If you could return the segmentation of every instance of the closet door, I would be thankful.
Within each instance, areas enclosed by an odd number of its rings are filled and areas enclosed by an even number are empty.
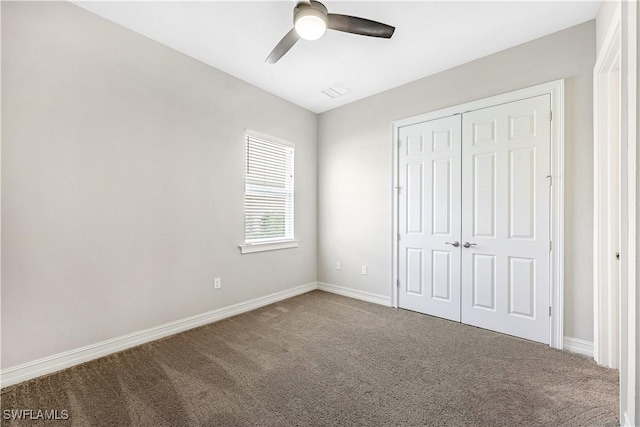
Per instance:
[[[457,115],[401,128],[399,150],[399,183],[400,187],[398,213],[399,219],[399,288],[398,301],[399,307],[460,322],[460,226],[461,204],[460,196],[461,116]]]
[[[550,173],[550,95],[544,95],[519,101],[465,113],[462,122],[462,322],[468,324],[549,344],[550,183],[547,177]]]

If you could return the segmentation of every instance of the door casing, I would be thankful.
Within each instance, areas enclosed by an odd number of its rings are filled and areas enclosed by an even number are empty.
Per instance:
[[[593,238],[594,266],[594,359],[598,364],[611,368],[620,369],[620,294],[623,287],[621,273],[623,260],[616,257],[616,253],[626,259],[627,251],[622,251],[621,219],[622,181],[621,134],[621,34],[618,6],[617,13],[618,17],[617,24],[608,35],[605,42],[606,48],[598,59],[594,68],[594,234]]]
[[[639,425],[640,401],[640,360],[638,356],[640,338],[638,278],[638,195],[637,125],[638,17],[639,6],[633,1],[617,2],[616,10],[610,20],[597,55],[594,73],[594,171],[602,170],[607,166],[609,154],[615,154],[618,160],[620,212],[618,225],[612,225],[606,215],[598,215],[602,205],[608,203],[609,183],[599,181],[596,172],[595,181],[594,207],[596,215],[594,219],[594,299],[594,354],[596,362],[610,366],[618,361],[620,372],[620,424],[627,426]],[[608,228],[620,229],[619,249],[620,253],[619,267],[620,277],[613,283],[619,284],[619,307],[610,304],[611,299],[603,299],[613,291],[607,272],[611,255],[609,248],[599,247],[608,244],[605,233]],[[619,153],[609,153],[608,146],[611,136],[618,140]],[[619,67],[620,87],[610,86],[612,70],[617,76]],[[612,99],[617,105],[619,115],[617,124],[612,122]],[[619,136],[609,133],[610,123],[619,126]],[[620,327],[618,332],[613,320],[619,320]]]
[[[550,347],[563,349],[564,277],[564,179],[564,79],[554,81],[466,103],[399,120],[392,123],[392,168],[393,172],[392,187],[392,270],[391,284],[392,306],[398,307],[398,225],[399,200],[398,196],[399,172],[398,146],[399,142],[399,129],[405,126],[511,102],[546,94],[550,94],[552,115],[551,126],[551,229],[550,292],[551,315],[550,328]]]

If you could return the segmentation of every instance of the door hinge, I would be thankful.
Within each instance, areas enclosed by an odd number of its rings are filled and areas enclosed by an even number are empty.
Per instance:
[[[397,194],[400,194],[401,193],[401,189],[402,187],[400,186],[396,186],[395,188],[397,192]]]
[[[397,279],[396,285],[399,289],[400,285],[400,279]]]
[[[616,260],[620,260],[620,252],[616,252],[615,256]]]
[[[549,241],[549,251],[552,251],[552,241]]]
[[[550,111],[549,116],[549,121],[552,121],[553,119],[553,111]]]
[[[552,314],[552,308],[553,307],[549,306],[549,315],[551,318]]]
[[[545,178],[549,180],[549,186],[552,186],[553,184],[553,179],[552,175],[547,175]]]
[[[401,235],[399,232],[397,235],[397,240],[400,241],[401,239]]]

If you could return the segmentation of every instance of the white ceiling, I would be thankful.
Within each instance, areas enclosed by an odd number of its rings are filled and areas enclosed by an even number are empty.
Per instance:
[[[386,23],[397,28],[391,40],[366,37],[329,31],[318,41],[299,41],[277,64],[266,64],[264,60],[276,44],[292,26],[292,11],[296,1],[230,1],[186,2],[142,1],[135,2],[75,1],[79,6],[312,111],[319,113],[470,61],[595,18],[600,1],[501,1],[495,2],[473,1],[324,1],[330,12],[358,16]],[[351,90],[349,94],[333,99],[320,91],[339,82]]]

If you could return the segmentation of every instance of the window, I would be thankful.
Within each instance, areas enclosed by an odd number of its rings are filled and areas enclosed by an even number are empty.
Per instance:
[[[285,248],[298,246],[294,239],[294,145],[271,137],[248,131],[245,140],[245,241],[241,248],[243,253]]]

